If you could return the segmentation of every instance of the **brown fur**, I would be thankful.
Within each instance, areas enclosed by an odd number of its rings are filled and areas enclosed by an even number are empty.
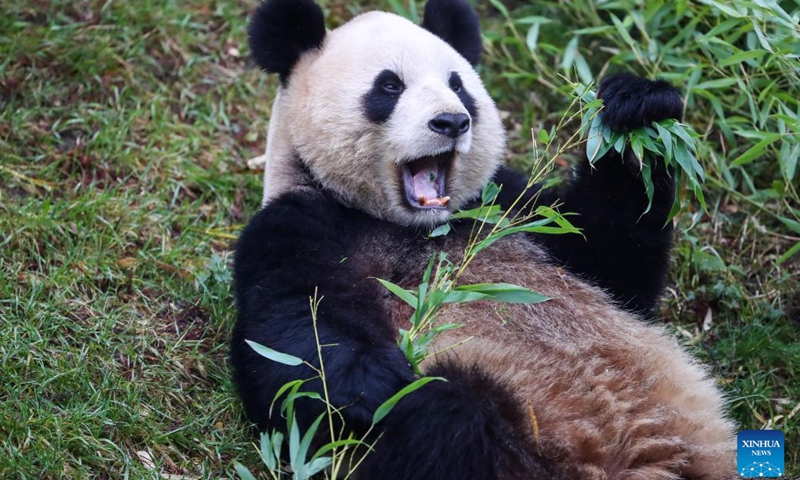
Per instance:
[[[673,480],[684,479],[723,480],[735,477],[733,424],[723,416],[723,399],[704,368],[695,361],[661,327],[648,325],[613,305],[608,295],[548,263],[543,251],[522,236],[499,241],[478,255],[458,283],[506,282],[523,285],[552,299],[535,305],[506,304],[483,301],[449,306],[438,318],[439,322],[465,323],[463,327],[440,337],[431,351],[444,350],[440,355],[467,365],[479,364],[512,390],[523,409],[534,416],[518,428],[531,432],[531,448],[562,465],[571,465],[573,478],[600,480]],[[398,307],[396,322],[407,327],[409,310]],[[456,260],[464,245],[450,245],[449,258]],[[534,422],[540,438],[534,439]]]

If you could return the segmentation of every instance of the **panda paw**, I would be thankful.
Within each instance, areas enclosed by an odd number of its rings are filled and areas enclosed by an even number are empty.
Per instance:
[[[617,74],[606,78],[602,81],[598,90],[598,97],[603,100],[603,123],[614,131],[627,132],[667,118],[681,119],[683,106],[681,98],[677,90],[668,82],[661,80],[649,80],[629,74]]]

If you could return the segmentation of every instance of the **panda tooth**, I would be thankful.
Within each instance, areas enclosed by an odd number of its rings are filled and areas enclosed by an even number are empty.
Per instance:
[[[446,206],[449,202],[451,198],[450,196],[446,196],[439,199],[441,206]]]

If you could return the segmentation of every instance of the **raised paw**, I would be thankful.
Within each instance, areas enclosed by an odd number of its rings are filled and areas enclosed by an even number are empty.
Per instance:
[[[604,106],[602,116],[603,122],[613,131],[626,132],[667,118],[682,119],[682,102],[678,91],[666,81],[658,80],[649,80],[629,74],[618,74],[605,78],[601,83],[597,95],[603,100]]]

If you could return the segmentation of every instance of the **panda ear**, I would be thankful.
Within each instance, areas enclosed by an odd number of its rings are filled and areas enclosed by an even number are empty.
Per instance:
[[[428,0],[424,10],[424,19],[421,26],[443,39],[474,66],[478,63],[482,50],[482,44],[479,19],[474,9],[465,0]]]
[[[269,73],[278,73],[284,83],[288,78],[292,69],[304,52],[321,47],[326,34],[323,11],[311,0],[264,0],[252,16],[248,29],[249,45],[252,56],[260,68]]]

